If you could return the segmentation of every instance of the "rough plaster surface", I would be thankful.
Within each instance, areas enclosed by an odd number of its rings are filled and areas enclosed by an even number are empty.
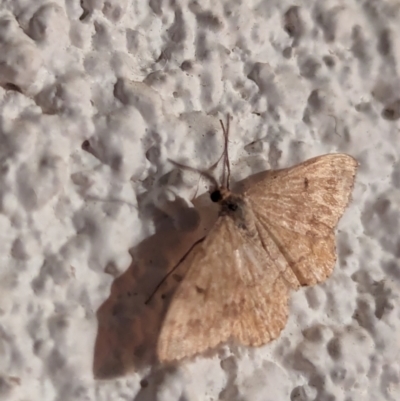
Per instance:
[[[400,2],[396,0],[263,1],[59,0],[5,0],[0,3],[0,370],[0,399],[9,401],[130,400],[140,401],[249,400],[334,401],[400,399],[400,139]],[[217,119],[229,112],[233,115],[230,150],[235,182],[267,168],[286,167],[316,155],[340,151],[356,157],[361,162],[352,202],[340,223],[337,238],[339,257],[335,272],[325,284],[300,290],[292,297],[290,319],[280,338],[262,348],[250,349],[228,344],[215,352],[168,367],[158,366],[154,357],[154,343],[168,299],[157,297],[149,308],[142,303],[171,264],[211,224],[214,217],[206,196],[193,207],[192,197],[207,190],[195,174],[182,171],[168,162],[169,158],[201,169],[213,165],[222,151],[222,135]]]

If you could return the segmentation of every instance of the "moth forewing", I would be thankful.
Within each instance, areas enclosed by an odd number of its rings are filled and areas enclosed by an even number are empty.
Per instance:
[[[289,270],[289,265],[281,266],[274,263],[273,256],[280,253],[272,241],[267,254],[258,238],[250,239],[245,235],[245,231],[238,229],[235,220],[225,214],[219,218],[214,228],[202,244],[194,251],[187,274],[174,295],[163,325],[158,342],[158,354],[160,361],[166,362],[195,355],[230,339],[245,345],[261,345],[276,337],[285,324],[287,318],[288,286],[282,270]],[[281,263],[286,263],[282,258]]]
[[[247,190],[246,194],[251,204],[259,224],[261,236],[267,235],[272,237],[302,285],[312,285],[325,280],[331,273],[335,264],[336,258],[334,229],[348,204],[354,183],[354,178],[358,164],[356,160],[350,156],[343,154],[329,154],[311,159],[295,167],[274,172]]]

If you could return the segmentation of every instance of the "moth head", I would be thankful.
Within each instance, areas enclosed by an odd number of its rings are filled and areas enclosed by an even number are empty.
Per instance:
[[[215,189],[217,190],[213,190],[210,194],[210,197],[211,201],[216,203],[221,201],[222,199],[222,195],[220,189]]]
[[[226,188],[224,187],[218,187],[216,188],[210,192],[210,198],[212,202],[219,203],[221,202],[225,199],[230,195],[230,191]]]

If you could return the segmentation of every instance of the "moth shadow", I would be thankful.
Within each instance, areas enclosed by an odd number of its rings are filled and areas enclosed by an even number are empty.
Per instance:
[[[157,341],[164,317],[169,305],[171,297],[184,273],[184,263],[180,264],[175,274],[162,285],[146,305],[147,300],[158,284],[172,267],[177,265],[194,243],[205,236],[216,220],[218,209],[212,205],[207,193],[194,200],[195,209],[191,208],[191,213],[196,212],[198,225],[189,231],[178,230],[173,220],[169,217],[153,210],[152,214],[156,213],[156,233],[143,241],[136,247],[131,250],[132,262],[129,268],[112,283],[109,297],[99,308],[97,312],[98,328],[94,351],[93,374],[98,379],[110,379],[122,376],[129,372],[141,370],[142,368],[157,365],[156,347]],[[178,215],[187,216],[189,210],[182,207]]]

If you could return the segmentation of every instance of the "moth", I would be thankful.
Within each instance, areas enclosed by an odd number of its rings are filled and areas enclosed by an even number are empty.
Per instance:
[[[288,304],[291,291],[303,286],[315,285],[324,281],[332,274],[336,260],[335,237],[334,229],[348,204],[354,183],[358,162],[348,154],[328,154],[310,159],[296,166],[280,170],[264,172],[264,177],[241,193],[232,192],[229,185],[230,169],[228,150],[229,116],[226,126],[221,122],[225,143],[222,185],[218,185],[214,178],[204,173],[214,184],[210,195],[211,201],[219,203],[219,217],[206,238],[192,249],[183,262],[188,264],[187,272],[173,296],[158,338],[157,352],[160,362],[168,362],[190,357],[229,341],[252,347],[261,346],[278,337],[288,319]]]

